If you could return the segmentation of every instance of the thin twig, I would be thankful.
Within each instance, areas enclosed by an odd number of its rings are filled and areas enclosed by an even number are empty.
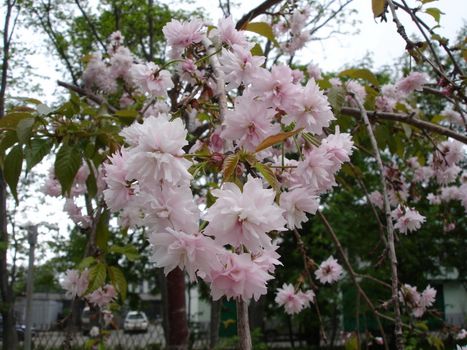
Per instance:
[[[81,5],[79,1],[80,0],[75,0],[75,2],[88,25],[97,42],[99,43],[103,50],[103,52],[104,52],[108,51],[105,45],[101,39],[98,33],[94,24],[89,17],[84,9]]]
[[[381,313],[377,311],[373,303],[369,298],[365,291],[363,290],[358,281],[357,276],[350,263],[339,240],[332,227],[322,212],[318,211],[317,215],[323,223],[325,227],[336,247],[349,274],[352,281],[360,294],[376,318],[381,335],[384,341],[385,350],[389,350],[387,339],[384,329],[381,322],[381,318],[388,319],[386,320],[394,321],[394,319]]]
[[[395,328],[396,348],[399,350],[404,350],[404,342],[402,330],[402,323],[398,295],[398,287],[399,283],[398,281],[397,258],[395,248],[394,230],[392,221],[390,204],[386,180],[384,173],[384,167],[381,158],[377,142],[375,137],[367,114],[361,102],[356,98],[354,98],[355,103],[357,104],[360,110],[362,119],[366,125],[371,142],[376,158],[377,165],[379,169],[380,180],[383,192],[384,208],[386,219],[386,227],[388,238],[389,257],[391,264],[392,299],[394,305],[395,319]]]
[[[374,205],[370,199],[369,193],[363,181],[360,177],[356,170],[354,165],[351,163],[349,163],[351,170],[355,177],[356,181],[357,181],[364,192],[367,201],[370,206],[378,224],[379,231],[380,233],[380,237],[386,248],[387,244],[387,241],[385,235],[385,230],[384,226]]]
[[[313,281],[311,273],[310,274],[308,263],[309,259],[307,255],[304,243],[298,230],[294,228],[293,232],[296,239],[299,250],[302,256],[305,272],[306,275],[311,288],[315,291],[315,299],[313,304],[318,318],[320,333],[322,337],[324,342],[327,343],[327,337],[323,325],[320,309],[317,300],[316,294],[318,289],[316,285]]]

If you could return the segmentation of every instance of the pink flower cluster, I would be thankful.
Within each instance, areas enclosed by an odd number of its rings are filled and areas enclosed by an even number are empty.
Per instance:
[[[111,302],[116,299],[117,293],[114,287],[109,284],[105,285],[86,295],[85,294],[89,286],[89,269],[84,269],[83,271],[75,270],[67,270],[61,285],[66,292],[66,295],[71,298],[79,297],[83,297],[90,303],[102,308],[106,307]]]
[[[311,14],[311,9],[309,5],[300,4],[300,6],[294,6],[294,9],[291,14],[288,14],[281,18],[281,21],[274,25],[273,29],[279,41],[280,46],[283,51],[291,55],[302,48],[311,40],[311,36],[309,30],[305,30]]]
[[[274,65],[269,71],[261,67],[265,57],[252,55],[243,34],[235,30],[232,19],[219,20],[218,28],[208,34],[213,42],[224,46],[219,56],[219,64],[230,92],[243,85],[243,94],[235,99],[233,109],[229,109],[220,127],[211,134],[209,147],[222,163],[225,153],[247,151],[253,154],[260,143],[268,137],[279,133],[288,125],[320,137],[320,146],[302,146],[303,158],[290,170],[283,169],[279,176],[283,190],[278,205],[275,200],[277,194],[275,190],[266,188],[261,178],[248,175],[239,167],[245,182],[242,187],[230,182],[224,183],[222,187],[211,191],[216,200],[202,215],[194,200],[190,187],[191,175],[188,170],[192,163],[185,156],[187,130],[180,119],[160,112],[148,116],[141,122],[137,122],[120,132],[127,145],[112,155],[105,167],[105,181],[108,186],[103,195],[109,208],[120,215],[121,223],[130,227],[147,226],[152,250],[152,260],[167,273],[176,268],[185,269],[192,280],[202,278],[210,285],[213,298],[257,298],[266,293],[266,285],[279,261],[278,247],[269,234],[295,228],[308,220],[307,215],[316,213],[319,205],[319,194],[327,192],[336,184],[334,176],[344,162],[349,162],[353,149],[353,143],[349,134],[339,132],[323,137],[323,128],[328,127],[334,118],[327,98],[312,78],[304,87],[299,82],[304,76],[284,65]],[[188,48],[205,40],[201,21],[181,22],[174,20],[164,27],[164,33],[174,55],[184,58],[181,67],[182,76],[188,83],[207,79],[194,62],[185,57]],[[130,68],[132,79],[138,90],[153,96],[164,97],[171,86],[169,76],[151,64],[137,63]],[[330,282],[339,279],[342,269],[337,263],[330,262],[329,268],[323,268],[322,278]],[[279,156],[280,150],[272,148],[255,155],[266,164]],[[207,223],[204,229],[199,228],[200,217]],[[195,152],[204,145],[199,144],[190,151]],[[207,84],[215,85],[217,81],[210,80]],[[304,13],[296,13],[297,20]]]
[[[413,231],[420,230],[421,224],[425,222],[425,217],[419,214],[416,210],[411,208],[398,206],[391,214],[392,218],[395,222],[394,228],[400,232],[406,234]]]
[[[309,307],[311,302],[313,304],[315,297],[315,293],[311,290],[307,290],[305,293],[300,290],[296,292],[293,285],[284,283],[282,287],[277,289],[275,301],[279,306],[284,306],[285,312],[291,315],[298,313],[304,309]]]
[[[404,284],[401,289],[399,293],[399,297],[400,301],[405,303],[412,311],[412,315],[417,318],[422,317],[425,312],[428,308],[432,306],[435,301],[436,295],[436,290],[428,285],[423,292],[419,293],[417,290],[417,288],[407,284]]]
[[[103,180],[103,170],[101,166],[99,169],[93,169],[93,173],[90,171],[87,163],[83,163],[83,164],[76,173],[68,198],[66,198],[63,210],[67,213],[69,217],[75,224],[84,229],[91,227],[92,222],[90,216],[82,213],[83,207],[78,205],[80,201],[80,196],[84,196],[88,191],[86,183],[89,176],[96,176],[97,194],[101,194],[105,188],[105,184]],[[52,197],[59,197],[62,193],[62,188],[58,180],[55,175],[53,167],[49,171],[49,175],[41,189],[43,193]]]
[[[429,78],[426,73],[412,72],[406,77],[398,81],[395,85],[387,84],[381,87],[381,93],[377,97],[375,102],[377,111],[388,112],[392,112],[398,103],[403,104],[408,110],[412,109],[406,100],[413,91],[421,91],[428,82]]]

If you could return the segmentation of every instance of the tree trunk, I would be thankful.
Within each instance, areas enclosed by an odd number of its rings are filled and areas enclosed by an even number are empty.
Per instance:
[[[210,329],[210,343],[209,348],[212,349],[216,346],[219,339],[219,333],[220,319],[222,307],[223,298],[220,299],[215,301],[211,301],[211,306]]]
[[[3,246],[0,246],[0,283],[1,311],[3,322],[3,350],[17,349],[18,343],[15,324],[16,324],[14,309],[14,294],[8,278],[7,254],[8,240],[7,223],[6,200],[6,185],[3,177],[3,173],[0,169],[0,242]]]
[[[238,299],[236,303],[237,309],[237,334],[239,338],[239,342],[238,346],[239,350],[252,350],[252,344],[249,324],[248,311],[248,304],[244,301],[242,299]]]
[[[167,275],[167,284],[168,322],[168,339],[167,349],[172,350],[186,350],[188,347],[188,330],[186,310],[185,291],[185,277],[183,271],[177,268]]]

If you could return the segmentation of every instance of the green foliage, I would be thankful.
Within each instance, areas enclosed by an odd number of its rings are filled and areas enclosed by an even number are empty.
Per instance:
[[[244,29],[258,34],[266,38],[274,44],[275,46],[279,46],[274,34],[272,28],[270,24],[265,22],[250,22],[246,24]]]
[[[82,163],[81,151],[79,148],[66,144],[62,144],[56,155],[54,166],[55,174],[60,183],[62,187],[62,194],[69,195],[75,176],[79,169]]]
[[[375,87],[379,87],[379,82],[377,78],[369,69],[361,68],[359,69],[356,68],[352,69],[348,69],[343,71],[339,73],[339,76],[344,77],[346,77],[354,79],[362,79],[367,81],[374,85]]]
[[[103,286],[106,280],[107,274],[107,265],[101,262],[97,262],[96,264],[89,268],[89,286],[87,292],[86,290],[86,294],[91,293],[100,287]]]
[[[21,174],[23,159],[23,153],[21,145],[18,144],[12,148],[8,154],[5,159],[5,165],[3,171],[5,180],[9,187],[13,196],[17,202],[18,200],[17,186]]]

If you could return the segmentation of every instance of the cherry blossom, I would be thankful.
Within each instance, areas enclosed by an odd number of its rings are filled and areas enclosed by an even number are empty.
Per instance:
[[[243,83],[246,85],[250,84],[256,77],[262,69],[261,66],[264,63],[265,57],[261,56],[253,56],[249,50],[239,45],[234,45],[231,51],[223,49],[222,54],[219,59],[222,71],[224,72],[226,81],[228,82],[227,87],[229,89],[236,88]]]
[[[421,224],[425,222],[425,217],[421,215],[415,209],[404,207],[405,208],[399,207],[395,209],[392,213],[392,217],[396,222],[394,228],[400,232],[405,234],[420,229]]]
[[[423,85],[427,84],[429,78],[426,73],[417,72],[413,72],[406,77],[400,80],[396,85],[397,90],[404,94],[408,94],[414,91],[421,91],[423,86]]]
[[[116,299],[117,295],[117,293],[114,287],[110,284],[107,284],[97,289],[90,294],[86,296],[86,298],[90,303],[95,305],[101,308],[103,308],[109,304],[111,302]]]
[[[213,300],[217,300],[224,296],[228,299],[233,298],[239,298],[246,300],[253,298],[257,301],[260,296],[266,294],[267,290],[266,285],[267,281],[274,278],[252,261],[250,254],[243,253],[239,255],[232,253],[226,251],[220,258],[220,268],[211,270],[205,279],[210,283],[211,289],[211,293]]]
[[[261,179],[249,176],[247,181],[244,186],[242,192],[238,186],[232,183],[225,183],[221,189],[213,190],[212,193],[218,200],[209,208],[207,213],[203,218],[210,223],[206,228],[205,233],[215,237],[220,244],[229,244],[235,247],[243,245],[252,252],[256,252],[260,251],[262,247],[271,247],[271,238],[266,234],[272,230],[282,231],[286,222],[282,215],[283,210],[274,203],[275,192],[271,189],[264,189]]]
[[[343,276],[343,270],[342,265],[338,264],[337,260],[330,256],[327,260],[323,261],[315,272],[316,278],[323,284],[329,283],[330,284],[340,280]]]
[[[284,215],[287,221],[288,229],[301,228],[301,223],[308,221],[306,213],[315,214],[319,206],[319,202],[318,197],[314,195],[314,192],[306,188],[297,187],[287,192],[282,192],[280,200],[280,207],[285,210]]]
[[[215,258],[216,252],[221,255],[221,247],[217,246],[213,240],[200,234],[188,234],[184,232],[174,230],[167,226],[164,232],[155,232],[150,234],[149,241],[151,243],[153,252],[152,259],[156,264],[157,267],[163,267],[166,275],[178,266],[179,267],[186,270],[192,280],[196,280],[196,273],[201,277],[205,276],[213,269],[220,269],[220,262]]]
[[[186,22],[185,21],[181,22],[173,19],[163,27],[162,31],[167,41],[167,44],[172,47],[173,51],[172,56],[178,56],[181,51],[191,45],[195,43],[199,43],[204,37],[204,33],[202,33],[203,22],[198,19]]]
[[[126,164],[127,176],[127,180],[135,179],[143,181],[167,182],[173,184],[187,183],[192,177],[187,170],[190,165],[189,161],[183,158],[184,152],[182,148],[187,144],[186,137],[187,132],[181,120],[177,119],[170,121],[162,117],[149,117],[144,120],[143,124],[136,123],[122,131],[122,135],[127,139],[131,147],[128,148],[128,159]]]
[[[64,278],[62,282],[61,281],[61,285],[66,291],[66,295],[71,298],[83,296],[86,291],[88,287],[89,281],[89,271],[86,269],[82,271],[76,270],[67,270]]]
[[[297,128],[303,128],[307,131],[317,134],[322,134],[322,127],[328,127],[331,121],[335,119],[331,110],[328,100],[320,90],[314,79],[310,79],[305,87],[301,92],[298,87],[294,88],[296,95],[294,99],[289,98],[290,102],[288,103],[284,103],[284,108],[287,114],[283,119],[283,122],[287,124],[295,122]]]
[[[272,109],[267,109],[262,102],[249,99],[249,96],[245,96],[238,99],[234,110],[229,110],[226,115],[224,123],[224,129],[219,136],[224,139],[236,142],[239,147],[242,147],[249,151],[253,151],[266,137],[276,134],[281,130],[278,124],[271,124],[275,113]]]
[[[309,290],[305,293],[301,291],[296,292],[293,285],[284,283],[282,287],[277,289],[275,301],[279,306],[284,306],[285,312],[290,315],[297,314],[305,308],[310,306],[310,302],[313,302],[315,296],[313,291]]]
[[[130,71],[132,78],[136,86],[144,93],[148,93],[153,96],[167,96],[167,90],[173,88],[173,84],[172,80],[171,75],[167,70],[160,69],[158,66],[151,62],[143,64],[134,64]]]

